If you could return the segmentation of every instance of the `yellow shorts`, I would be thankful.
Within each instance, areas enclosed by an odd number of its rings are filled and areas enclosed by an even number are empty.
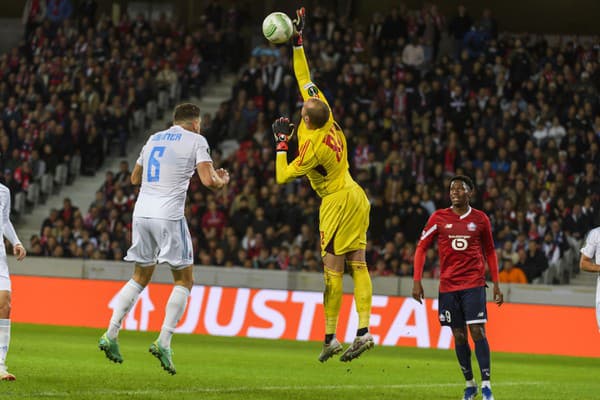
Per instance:
[[[329,195],[323,198],[320,208],[320,226],[321,254],[331,253],[335,255],[341,255],[353,251],[366,248],[367,239],[366,235],[369,224],[370,205],[365,193],[357,184],[355,187],[344,189],[340,191]]]

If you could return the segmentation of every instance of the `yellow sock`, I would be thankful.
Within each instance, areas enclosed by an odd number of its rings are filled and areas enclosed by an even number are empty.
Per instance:
[[[326,334],[336,334],[337,323],[342,301],[343,289],[343,272],[337,272],[325,266],[324,269],[324,280],[325,284],[324,297],[324,310],[326,322]]]
[[[370,320],[372,297],[372,284],[366,262],[362,261],[347,261],[348,265],[352,272],[352,276],[354,283],[354,295],[357,313],[358,313],[358,328],[368,328],[370,324]]]

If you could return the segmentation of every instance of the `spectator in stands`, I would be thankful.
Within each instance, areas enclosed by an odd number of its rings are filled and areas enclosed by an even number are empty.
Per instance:
[[[532,63],[531,58],[528,51],[523,46],[521,40],[517,39],[515,42],[515,48],[509,62],[510,68],[510,72],[509,76],[513,87],[517,88],[521,87],[522,83],[531,77]]]
[[[58,212],[58,216],[65,224],[70,225],[72,224],[74,215],[79,209],[73,206],[70,198],[67,197],[63,199],[63,207]]]
[[[405,65],[418,71],[425,61],[425,55],[423,47],[419,42],[418,37],[414,36],[410,38],[409,44],[406,45],[402,53],[402,60]]]
[[[29,163],[25,161],[20,163],[14,170],[13,177],[15,183],[18,187],[20,191],[27,193],[31,182],[33,184],[33,178],[31,168]]]
[[[542,274],[548,267],[548,260],[539,246],[538,241],[534,240],[530,240],[528,248],[525,253],[526,257],[523,264],[519,265],[524,272],[526,276],[529,283],[533,283],[535,279],[539,278]]]
[[[47,18],[54,23],[58,25],[66,19],[70,17],[73,11],[72,5],[70,0],[48,0],[47,5]]]
[[[502,268],[499,274],[499,281],[503,283],[519,283],[524,284],[528,283],[527,279],[525,274],[521,268],[515,265],[516,259],[508,258],[502,259]]]
[[[91,22],[95,21],[95,16],[97,9],[98,5],[97,0],[83,0],[78,2],[79,6],[78,7],[78,15],[83,18],[89,18]]]
[[[114,177],[114,181],[115,185],[122,188],[126,188],[131,185],[130,181],[131,173],[129,168],[129,164],[125,159],[119,163],[119,170]]]
[[[560,260],[561,254],[560,246],[553,240],[552,232],[547,232],[544,237],[542,245],[542,250],[544,254],[548,260],[549,265],[553,266],[557,266]]]
[[[489,8],[485,8],[482,13],[482,16],[478,24],[480,29],[486,33],[489,37],[495,39],[498,34],[498,25],[496,20],[493,15],[491,10]]]
[[[43,249],[39,236],[33,234],[30,238],[30,242],[29,249],[28,251],[30,256],[43,256]]]
[[[466,34],[473,25],[473,21],[466,9],[464,5],[460,4],[458,7],[458,11],[456,16],[450,21],[448,29],[450,33],[454,39],[455,53],[457,55],[461,53],[462,47],[462,42]]]
[[[580,248],[584,239],[585,234],[588,232],[592,225],[592,221],[582,213],[582,209],[580,204],[574,204],[571,212],[564,218],[563,225],[563,229],[572,248]]]
[[[237,236],[240,237],[243,235],[247,227],[252,225],[253,215],[252,211],[249,207],[248,203],[248,199],[243,195],[240,199],[239,204],[237,208],[231,216],[231,224]]]
[[[40,232],[43,237],[44,235],[45,237],[44,232],[46,228],[52,228],[56,225],[55,224],[59,217],[59,213],[57,209],[51,209],[50,213],[49,213],[48,217],[45,218],[42,224]]]
[[[206,238],[216,238],[220,237],[221,233],[225,227],[226,223],[226,217],[224,213],[218,208],[216,201],[213,200],[208,203],[207,210],[202,217],[202,229]]]
[[[25,39],[28,40],[31,34],[36,28],[42,24],[46,17],[47,4],[46,0],[27,0],[24,7],[22,17],[22,22],[25,26]]]

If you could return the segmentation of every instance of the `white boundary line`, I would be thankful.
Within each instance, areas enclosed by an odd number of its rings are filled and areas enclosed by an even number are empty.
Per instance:
[[[202,393],[210,394],[213,393],[229,393],[248,392],[252,391],[259,392],[331,390],[366,390],[385,389],[430,388],[459,387],[463,387],[464,383],[440,383],[436,384],[406,384],[372,385],[360,385],[356,384],[344,385],[312,385],[247,387],[249,386],[224,388],[214,387],[179,388],[147,389],[141,390],[111,389],[68,391],[24,392],[16,391],[6,394],[10,396],[18,395],[22,395],[46,397],[70,397],[86,395],[151,395],[171,393],[185,394]],[[493,387],[518,386],[537,386],[550,383],[548,382],[537,381],[509,382],[499,382],[493,381]]]

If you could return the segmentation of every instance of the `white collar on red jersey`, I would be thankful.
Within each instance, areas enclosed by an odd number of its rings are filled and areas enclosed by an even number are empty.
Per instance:
[[[472,209],[470,206],[469,207],[466,213],[462,214],[464,215],[459,216],[459,219],[463,219],[467,217],[471,213]]]

